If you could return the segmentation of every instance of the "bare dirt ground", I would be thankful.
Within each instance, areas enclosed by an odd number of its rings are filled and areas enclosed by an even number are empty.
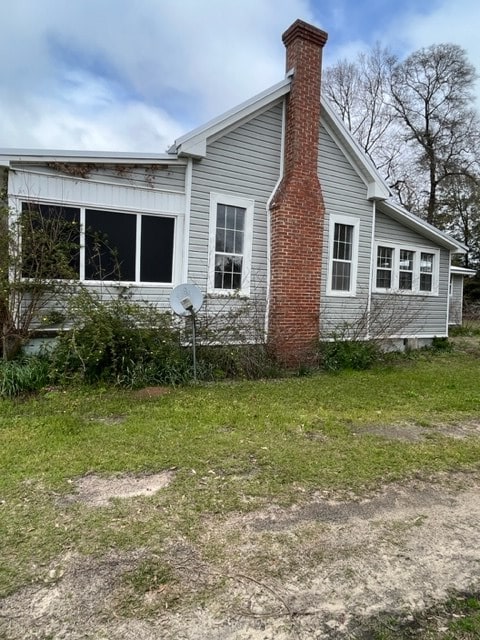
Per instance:
[[[386,486],[371,496],[338,498],[322,493],[302,504],[286,509],[274,507],[244,515],[205,520],[202,537],[194,543],[182,538],[166,540],[162,562],[168,561],[173,579],[151,585],[132,609],[128,604],[131,593],[123,577],[145,561],[156,562],[147,548],[124,553],[113,550],[101,558],[83,557],[71,552],[60,557],[49,567],[44,584],[27,587],[0,602],[0,638],[11,640],[55,639],[136,640],[294,640],[359,638],[367,622],[386,612],[414,613],[447,598],[450,590],[480,589],[480,473],[460,473]],[[98,504],[99,498],[90,481],[77,488],[76,498]],[[149,489],[158,490],[171,477],[161,476]],[[104,492],[101,504],[115,488],[112,483]],[[149,490],[145,483],[136,485],[140,494]],[[131,487],[124,495],[132,496]]]

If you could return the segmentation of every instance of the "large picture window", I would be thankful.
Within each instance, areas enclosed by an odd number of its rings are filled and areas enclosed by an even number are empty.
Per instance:
[[[332,216],[330,222],[329,247],[330,245],[329,256],[330,254],[328,281],[327,293],[331,295],[355,295],[356,289],[356,280],[358,245],[358,238],[359,220],[342,216]]]
[[[250,270],[253,209],[253,201],[243,198],[219,194],[211,194],[210,221],[209,290],[213,292],[223,292],[228,293],[237,292],[248,295],[250,286]]]
[[[376,291],[398,291],[404,293],[438,295],[439,250],[434,249],[426,251],[413,247],[404,247],[397,245],[389,245],[377,244],[375,287]]]
[[[29,225],[35,224],[42,231],[44,242],[55,248],[53,255],[55,259],[47,262],[43,259],[42,273],[44,277],[53,279],[66,278],[90,281],[106,281],[168,283],[173,282],[173,272],[175,221],[173,217],[132,212],[123,212],[32,203],[22,203],[23,228],[22,235],[22,253],[24,257],[24,276],[28,277],[39,258],[31,245],[31,234],[26,233],[25,219],[28,212]]]

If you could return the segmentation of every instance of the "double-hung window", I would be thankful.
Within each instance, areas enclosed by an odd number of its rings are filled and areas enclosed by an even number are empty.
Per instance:
[[[356,278],[357,268],[358,246],[359,220],[343,216],[337,216],[333,215],[330,220],[329,241],[329,265],[327,293],[332,295],[347,296],[351,296],[355,295],[356,289]]]
[[[212,193],[210,205],[210,239],[209,262],[209,292],[232,293],[236,292],[248,296],[250,287],[252,229],[254,204],[252,200],[234,196]]]
[[[80,207],[66,207],[54,204],[23,202],[22,207],[22,243],[23,271],[25,278],[41,271],[41,276],[50,279],[79,279],[83,281],[101,281],[169,284],[173,282],[174,250],[176,218],[171,216],[147,214],[139,212],[123,212]],[[30,246],[35,241],[36,247]]]
[[[427,295],[438,295],[438,278],[440,253],[437,249],[425,250],[415,247],[405,247],[398,245],[378,243],[376,249],[376,259],[375,290],[380,292],[397,291],[404,293]]]

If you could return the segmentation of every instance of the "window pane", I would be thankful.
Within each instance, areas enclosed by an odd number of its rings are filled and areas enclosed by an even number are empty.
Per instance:
[[[225,228],[226,206],[218,203],[217,208],[217,227]]]
[[[175,222],[174,218],[154,216],[142,215],[141,224],[141,245],[140,268],[140,280],[143,282],[161,282],[168,283],[172,282],[173,266],[174,230]]]
[[[420,290],[423,291],[432,291],[432,275],[427,273],[421,273],[420,276]]]
[[[215,265],[214,284],[215,288],[224,289],[237,289],[241,288],[242,269],[243,263],[243,258],[238,256],[225,256],[217,255],[215,259]]]
[[[241,289],[244,243],[244,232],[246,208],[217,204],[216,230],[214,280],[214,287],[218,289]]]
[[[137,215],[86,209],[85,259],[85,279],[102,280],[112,280],[135,281],[136,216]]]
[[[420,271],[426,273],[432,273],[433,271],[433,263],[434,255],[429,253],[423,253],[422,251],[421,256],[420,267]]]
[[[399,289],[404,290],[411,290],[412,288],[412,282],[413,280],[412,276],[412,272],[404,271],[400,271],[399,276]]]
[[[218,228],[217,226],[216,235],[216,243],[215,250],[217,251],[224,252],[225,250],[225,229],[223,228]]]
[[[332,290],[343,291],[350,291],[350,284],[351,264],[344,262],[335,262],[334,260],[332,267],[332,284],[331,286]]]
[[[232,230],[235,229],[235,208],[227,205],[226,210],[226,220],[225,227]]]
[[[334,236],[333,259],[346,260],[352,260],[353,226],[335,223]]]
[[[235,242],[235,233],[233,230],[229,230],[227,229],[225,233],[225,245],[223,250],[227,253],[232,253],[234,252]]]
[[[392,257],[393,259],[393,249],[388,247],[383,247],[379,246],[377,254],[377,267],[385,269],[391,269],[393,262]]]
[[[243,231],[237,231],[235,235],[235,241],[234,252],[238,254],[242,254],[243,253],[244,233]]]
[[[246,210],[243,208],[237,207],[236,210],[236,216],[235,229],[238,231],[244,231],[245,217]]]
[[[413,260],[414,252],[406,250],[400,250],[400,264],[399,266],[400,270],[413,271]]]
[[[80,253],[80,209],[71,207],[33,203],[22,203],[21,225],[22,237],[22,276],[26,278],[55,279],[78,279],[79,275]]]
[[[391,270],[386,270],[378,269],[376,277],[376,288],[383,288],[387,289],[391,288]]]

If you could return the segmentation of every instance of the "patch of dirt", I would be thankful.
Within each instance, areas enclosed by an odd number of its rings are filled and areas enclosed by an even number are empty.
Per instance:
[[[386,425],[374,425],[365,427],[357,428],[357,432],[363,435],[368,434],[383,437],[387,439],[409,442],[415,442],[424,441],[437,435],[459,439],[465,439],[469,437],[480,437],[480,421],[474,420],[469,422],[450,424],[440,424],[429,426],[425,426],[414,423],[407,422],[403,423]]]
[[[355,638],[357,629],[384,613],[415,613],[447,598],[450,590],[463,591],[480,588],[480,547],[478,539],[480,520],[480,472],[436,475],[430,479],[388,485],[368,496],[339,500],[324,492],[303,503],[287,508],[273,506],[253,513],[205,520],[202,535],[192,543],[180,538],[165,541],[163,560],[175,574],[176,590],[180,583],[184,594],[173,609],[158,608],[147,615],[123,614],[116,608],[122,594],[122,576],[150,557],[145,549],[122,555],[114,552],[97,559],[66,554],[50,567],[45,584],[21,590],[0,602],[0,636],[12,640],[33,640],[38,638],[122,640],[339,640]],[[205,589],[210,589],[210,597],[204,597]],[[153,588],[146,596],[155,597]]]
[[[157,398],[168,394],[171,392],[171,388],[162,386],[153,386],[151,387],[147,387],[134,391],[131,395],[135,398],[145,400],[143,399],[148,399]]]
[[[155,474],[138,476],[130,475],[110,477],[99,476],[92,474],[77,479],[74,483],[76,491],[66,498],[66,502],[79,501],[93,507],[99,507],[108,505],[113,498],[130,498],[138,496],[150,496],[169,485],[172,481],[175,474],[174,469]]]

